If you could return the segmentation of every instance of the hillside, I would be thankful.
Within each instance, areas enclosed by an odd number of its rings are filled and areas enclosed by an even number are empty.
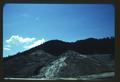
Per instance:
[[[49,79],[56,78],[78,78],[80,76],[86,75],[97,74],[106,72],[110,72],[113,71],[112,67],[109,66],[105,64],[104,63],[108,61],[109,60],[107,60],[103,62],[101,62],[92,57],[90,57],[86,55],[81,54],[70,50],[67,51],[59,56],[57,59],[50,63],[46,66],[44,67],[40,70],[39,70],[37,75],[32,77],[37,78],[51,78]],[[111,62],[107,63],[107,64],[111,64],[109,63]]]
[[[4,64],[4,76],[7,77],[25,78],[26,77],[35,77],[40,78],[42,73],[43,77],[45,73],[46,75],[46,71],[50,69],[53,70],[50,75],[47,73],[50,78],[52,73],[55,77],[57,76],[61,78],[65,78],[67,77],[71,78],[72,77],[76,77],[81,75],[85,75],[97,73],[108,72],[114,71],[114,38],[105,38],[101,39],[89,38],[90,39],[80,40],[79,40],[75,42],[66,42],[58,40],[53,40],[46,42],[43,44],[35,47],[26,51],[18,53],[16,55],[4,58],[3,62]],[[59,69],[56,68],[62,65],[59,62],[61,62],[62,63],[61,61],[59,61],[62,56],[63,59],[66,58],[68,59],[63,60],[63,62],[64,63],[67,62],[67,67],[64,67]],[[55,67],[55,69],[52,69],[51,68],[51,67]],[[71,73],[68,71],[72,71]],[[54,73],[58,73],[57,75]],[[58,65],[57,66],[57,67],[54,66]],[[84,54],[82,55],[79,54]],[[83,58],[86,57],[85,59]],[[78,62],[76,63],[73,62]],[[63,71],[60,70],[65,70]],[[60,75],[65,75],[63,76]],[[56,62],[57,60],[58,62]],[[45,70],[43,69],[47,69]],[[66,54],[68,55],[65,55]],[[52,64],[54,65],[51,65]],[[69,70],[66,70],[67,69]],[[71,76],[72,75],[74,76]]]

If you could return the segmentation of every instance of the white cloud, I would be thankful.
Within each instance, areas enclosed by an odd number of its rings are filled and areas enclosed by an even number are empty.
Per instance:
[[[27,49],[29,49],[44,43],[45,42],[45,39],[43,38],[42,39],[30,38],[30,37],[23,37],[18,35],[13,35],[8,40],[6,40],[6,43],[4,44],[4,47],[3,49],[5,54],[6,53],[6,54],[14,54],[17,53],[18,51],[23,51]],[[11,50],[12,52],[10,52]],[[13,53],[14,52],[14,53]]]
[[[39,40],[33,42],[33,44],[26,46],[24,46],[25,49],[29,49],[33,47],[37,46],[44,43],[45,41],[44,37],[43,39]]]
[[[14,44],[19,42],[20,43],[27,43],[32,42],[36,39],[34,38],[27,38],[29,37],[24,38],[18,35],[15,35],[11,36],[7,41],[6,39],[6,43],[10,44]]]
[[[18,35],[13,35],[7,40],[6,40],[4,45],[2,46],[4,46],[3,49],[3,54],[5,55],[16,54],[18,52],[25,51],[26,49],[30,49],[31,48],[39,45],[44,43],[45,41],[45,39],[44,38],[40,39],[37,39],[33,37],[34,38],[20,36]]]
[[[12,45],[7,45],[4,47],[10,48],[11,46]]]
[[[3,49],[7,51],[12,49],[5,47],[5,48]]]
[[[5,45],[4,50],[8,50],[6,51],[11,50],[10,47],[12,46],[8,45]]]

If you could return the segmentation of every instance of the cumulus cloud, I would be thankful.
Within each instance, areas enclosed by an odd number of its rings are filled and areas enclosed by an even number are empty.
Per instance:
[[[3,49],[7,51],[12,49],[5,47],[5,48]]]
[[[5,53],[7,50],[7,52],[11,50],[12,51],[14,51],[14,53],[18,53],[16,52],[21,51],[32,48],[39,45],[43,44],[45,41],[45,39],[44,38],[40,39],[32,38],[28,37],[24,37],[17,35],[13,35],[7,40],[6,41],[4,45],[4,49],[3,47]]]
[[[44,43],[45,41],[44,37],[43,39],[34,41],[31,45],[25,46],[24,47],[25,49],[29,49],[33,47],[37,46]]]
[[[7,45],[4,47],[10,48],[11,46],[12,45]]]
[[[34,38],[27,38],[29,37],[24,38],[18,35],[15,35],[11,36],[7,41],[6,39],[6,43],[11,44],[17,43],[17,42],[21,43],[25,43],[32,42],[36,39]]]
[[[10,48],[12,47],[9,45],[5,45],[4,50],[9,51],[7,50],[12,50]]]

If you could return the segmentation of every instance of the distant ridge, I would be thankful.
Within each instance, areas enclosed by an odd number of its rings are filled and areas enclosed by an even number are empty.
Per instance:
[[[63,53],[67,50],[72,50],[78,52],[82,54],[114,54],[114,37],[109,38],[109,37],[105,38],[99,39],[94,38],[90,38],[83,40],[78,40],[75,42],[66,42],[59,40],[51,40],[44,43],[40,45],[25,51],[24,51],[20,53],[16,53],[18,54],[8,57],[11,58],[15,56],[22,55],[27,55],[37,50],[42,50],[46,51],[46,52],[51,54],[55,56],[58,56]],[[8,58],[7,56],[6,58]]]

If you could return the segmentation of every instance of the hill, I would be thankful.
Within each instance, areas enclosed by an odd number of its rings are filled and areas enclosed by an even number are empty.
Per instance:
[[[72,61],[71,58],[72,58],[71,56],[76,56],[77,58],[77,53],[78,54],[83,54],[88,56],[93,56],[92,58],[98,59],[94,61],[94,62],[90,60],[89,62],[90,57],[88,58],[87,62],[83,60],[79,60],[79,61],[78,65],[80,62],[84,62],[84,66],[87,64],[85,63],[89,63],[93,66],[91,71],[93,71],[93,69],[103,69],[107,71],[108,69],[108,72],[110,67],[110,70],[113,70],[113,62],[112,64],[110,63],[109,65],[111,66],[108,66],[108,61],[109,62],[113,61],[114,57],[114,38],[105,38],[101,39],[90,38],[83,40],[79,40],[75,42],[66,42],[59,40],[52,40],[48,41],[43,44],[30,49],[23,52],[20,52],[15,55],[8,57],[7,57],[3,59],[4,67],[4,73],[5,77],[29,77],[39,75],[39,71],[45,67],[50,66],[48,65],[52,63],[50,62],[54,62],[62,56],[62,54],[68,53],[66,51],[70,51],[68,50],[73,51],[71,52],[69,52],[69,54],[67,56],[69,60],[69,55],[70,57],[70,61]],[[97,67],[97,63],[95,65],[95,61],[96,62],[100,63],[103,62],[100,58],[104,59],[102,60],[106,60],[108,59],[107,63],[104,62],[105,65],[101,64],[101,67]],[[108,58],[104,55],[107,55],[112,58],[110,59]],[[77,67],[69,69],[69,71],[71,70],[76,68]],[[100,70],[100,72],[103,72],[103,70]],[[101,54],[101,57],[98,57],[98,55],[100,56]],[[68,60],[68,65],[70,63]],[[85,71],[89,74],[89,72]],[[76,53],[73,53],[72,52],[75,52]],[[98,54],[97,55],[97,56],[94,55]],[[88,68],[86,67],[85,67],[86,69]],[[79,69],[84,69],[82,68],[81,68]],[[62,72],[61,73],[62,75]]]

